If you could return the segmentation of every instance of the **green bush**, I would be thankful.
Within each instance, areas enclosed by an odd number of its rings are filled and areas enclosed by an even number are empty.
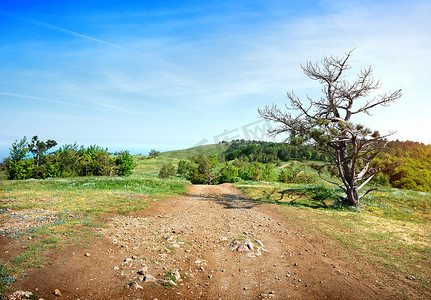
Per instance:
[[[269,163],[265,165],[261,163],[257,162],[252,163],[242,162],[243,163],[239,162],[237,163],[242,164],[242,166],[239,171],[239,177],[244,180],[261,181],[265,180],[269,180],[271,179],[272,167]]]
[[[6,162],[6,168],[8,176],[8,179],[14,180],[17,179],[25,179],[32,178],[35,170],[34,159],[29,159],[25,160],[10,160]]]
[[[225,163],[221,170],[220,169],[219,179],[219,183],[231,183],[238,182],[240,178],[239,177],[239,168],[231,164]]]
[[[188,179],[194,184],[217,184],[219,172],[216,169],[219,159],[219,157],[215,155],[210,156],[206,156],[202,154],[192,157],[192,163],[189,170],[188,175]]]
[[[181,160],[180,160],[178,164],[177,171],[177,173],[179,176],[186,177],[190,169],[190,165],[191,165],[189,161]]]
[[[42,179],[52,177],[87,176],[110,176],[116,174],[121,176],[130,175],[136,164],[128,151],[122,151],[114,160],[111,156],[108,150],[95,145],[90,146],[86,148],[82,146],[80,147],[76,144],[63,146],[51,154],[46,152],[57,144],[52,140],[44,142],[38,140],[36,135],[31,141],[31,145],[26,144],[27,141],[25,137],[18,142],[13,143],[10,149],[10,157],[4,161],[3,167],[6,171],[8,179],[24,179],[33,178]],[[26,159],[28,152],[32,152],[35,158]]]
[[[289,165],[282,170],[278,177],[278,181],[281,182],[285,183],[306,184],[312,183],[315,181],[315,177],[312,175],[307,174],[299,168],[297,167],[293,167]]]
[[[130,175],[137,164],[133,161],[133,157],[130,155],[129,151],[124,151],[119,154],[115,160],[115,162],[117,170],[118,175],[122,176],[126,176]]]
[[[171,163],[167,163],[163,164],[159,172],[158,178],[168,178],[175,175],[175,166]]]

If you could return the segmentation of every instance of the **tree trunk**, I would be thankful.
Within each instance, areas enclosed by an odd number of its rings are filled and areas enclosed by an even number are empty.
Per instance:
[[[347,190],[347,199],[346,197],[344,203],[349,206],[359,207],[360,206],[358,192],[358,187],[355,185],[351,186],[353,187],[348,187]]]

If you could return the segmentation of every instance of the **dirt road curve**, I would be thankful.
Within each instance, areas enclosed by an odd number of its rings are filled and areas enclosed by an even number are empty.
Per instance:
[[[104,237],[87,249],[78,248],[52,252],[53,265],[29,272],[28,276],[15,285],[16,289],[35,292],[47,299],[241,299],[394,299],[366,279],[346,268],[345,263],[326,250],[316,240],[300,231],[293,222],[277,215],[273,206],[257,205],[241,197],[239,191],[227,184],[216,186],[190,186],[187,196],[177,199],[156,202],[142,213],[132,216],[114,217],[109,227],[100,230]],[[176,274],[165,276],[176,269],[183,277],[175,282],[176,286],[165,286],[164,282],[151,281],[149,274],[156,279],[170,280]],[[58,298],[51,293],[58,288],[62,295]],[[136,281],[137,287],[126,287],[131,281]]]

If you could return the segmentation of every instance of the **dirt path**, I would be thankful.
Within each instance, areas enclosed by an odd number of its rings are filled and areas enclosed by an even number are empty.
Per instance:
[[[347,269],[344,264],[310,237],[303,235],[292,222],[279,216],[271,206],[259,206],[241,197],[240,192],[228,184],[216,186],[190,186],[187,196],[177,199],[157,202],[139,215],[115,217],[107,228],[100,230],[104,237],[87,249],[70,249],[53,252],[54,264],[42,269],[33,270],[15,285],[16,289],[35,292],[47,299],[57,299],[52,293],[57,288],[63,293],[58,299],[268,299],[385,299],[391,297],[363,278]],[[177,286],[167,286],[161,282],[148,281],[149,273],[155,278],[168,280],[177,274],[166,277],[175,268],[183,277],[175,282]],[[134,280],[140,287],[125,287]],[[244,244],[249,242],[254,245],[247,248]],[[231,246],[236,241],[240,248]]]

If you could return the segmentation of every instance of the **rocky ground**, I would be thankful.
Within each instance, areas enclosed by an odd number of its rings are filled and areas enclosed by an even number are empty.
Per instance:
[[[288,299],[394,299],[372,281],[347,268],[345,263],[332,252],[327,250],[318,240],[305,234],[291,221],[278,215],[271,205],[258,205],[243,198],[238,190],[227,184],[216,186],[192,186],[185,197],[156,202],[147,209],[132,216],[116,216],[110,221],[109,226],[99,231],[104,236],[87,249],[69,248],[50,252],[54,263],[42,269],[31,270],[25,278],[17,282],[14,287],[17,291],[10,299],[20,299],[23,291],[35,293],[46,299]]]

